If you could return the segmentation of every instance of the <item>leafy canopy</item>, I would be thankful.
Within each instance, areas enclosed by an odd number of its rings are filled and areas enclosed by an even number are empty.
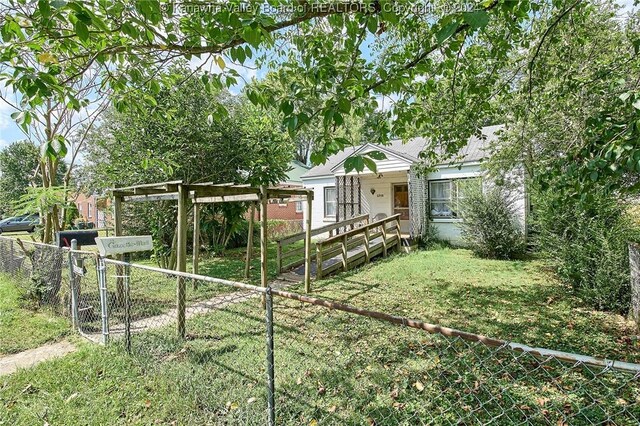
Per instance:
[[[508,53],[526,40],[526,28],[542,7],[563,9],[564,2],[532,2],[528,0],[484,0],[454,5],[446,1],[417,3],[413,0],[350,0],[338,2],[300,2],[296,0],[233,0],[217,6],[213,3],[178,3],[156,0],[40,1],[6,0],[0,8],[2,14],[0,60],[5,66],[0,78],[22,96],[25,106],[34,107],[50,99],[62,100],[72,108],[81,108],[81,101],[68,82],[85,73],[96,72],[102,76],[100,90],[112,91],[116,110],[156,106],[155,94],[179,81],[179,76],[166,75],[160,78],[157,73],[178,57],[216,64],[216,70],[202,76],[203,83],[213,91],[236,84],[240,76],[232,65],[266,64],[279,71],[278,75],[287,87],[287,92],[271,94],[257,90],[248,92],[249,98],[257,105],[279,105],[285,127],[293,134],[319,117],[327,136],[313,158],[317,164],[344,147],[345,139],[330,137],[335,128],[345,126],[347,116],[366,116],[378,107],[380,97],[395,98],[393,106],[385,113],[394,119],[392,133],[405,137],[417,129],[430,129],[435,139],[439,139],[440,119],[422,108],[421,100],[429,96],[448,80],[441,77],[455,75],[455,80],[467,82],[456,95],[464,102],[476,102],[479,117],[490,105],[478,101],[496,76],[489,72],[476,79],[478,63],[491,64],[503,62]],[[454,135],[445,136],[463,142],[476,127],[471,123]],[[462,60],[467,54],[477,58],[474,66]],[[23,58],[34,56],[39,60],[37,68]],[[30,114],[27,108],[19,119],[29,123]],[[360,170],[366,162],[357,160],[353,166]],[[321,98],[320,106],[307,102]]]

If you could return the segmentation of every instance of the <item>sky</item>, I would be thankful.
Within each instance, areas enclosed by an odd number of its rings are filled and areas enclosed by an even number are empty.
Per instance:
[[[0,150],[13,142],[26,138],[22,132],[10,115],[15,111],[8,105],[0,100]],[[228,67],[236,69],[243,78],[239,80],[238,84],[229,90],[234,94],[238,94],[244,86],[246,81],[250,81],[254,78],[262,78],[267,72],[266,68],[256,69],[254,65],[248,61],[246,64],[248,67],[237,66],[233,64],[227,64]],[[619,4],[623,5],[620,14],[626,14],[632,11],[637,11],[639,7],[634,5],[634,0],[620,0]],[[203,63],[201,60],[195,59],[189,63],[194,68]],[[211,65],[211,71],[216,71],[216,65]],[[383,108],[389,108],[388,102],[386,102]],[[209,69],[209,63],[205,66]]]

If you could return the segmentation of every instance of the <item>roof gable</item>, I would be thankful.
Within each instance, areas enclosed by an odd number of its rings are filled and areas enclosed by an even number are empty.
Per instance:
[[[374,151],[379,151],[385,154],[387,158],[384,160],[372,160],[376,163],[378,170],[383,169],[385,165],[392,168],[396,165],[403,165],[408,169],[415,161],[415,160],[401,153],[394,151],[388,147],[376,145],[377,144],[368,143],[361,146],[352,153],[343,159],[330,169],[335,175],[344,175],[345,173],[344,164],[348,158],[358,155],[362,155]]]

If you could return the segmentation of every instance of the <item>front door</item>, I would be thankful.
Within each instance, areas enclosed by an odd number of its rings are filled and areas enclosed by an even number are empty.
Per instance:
[[[393,184],[393,214],[401,214],[400,219],[403,221],[409,221],[409,199],[408,184],[404,183],[405,184]]]

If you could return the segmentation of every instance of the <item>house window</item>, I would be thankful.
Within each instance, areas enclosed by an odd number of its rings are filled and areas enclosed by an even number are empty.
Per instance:
[[[464,186],[481,182],[479,178],[464,179],[429,181],[429,187],[430,217],[436,219],[441,218],[445,219],[458,218],[462,218],[461,210],[459,201],[464,198]]]
[[[89,203],[88,206],[88,217],[90,220],[93,216],[93,211],[92,213],[93,207],[91,203]]]
[[[336,217],[336,207],[337,203],[336,198],[336,187],[324,187],[324,217]]]
[[[296,201],[295,204],[295,212],[298,213],[302,213],[303,209],[303,205],[302,201]]]

